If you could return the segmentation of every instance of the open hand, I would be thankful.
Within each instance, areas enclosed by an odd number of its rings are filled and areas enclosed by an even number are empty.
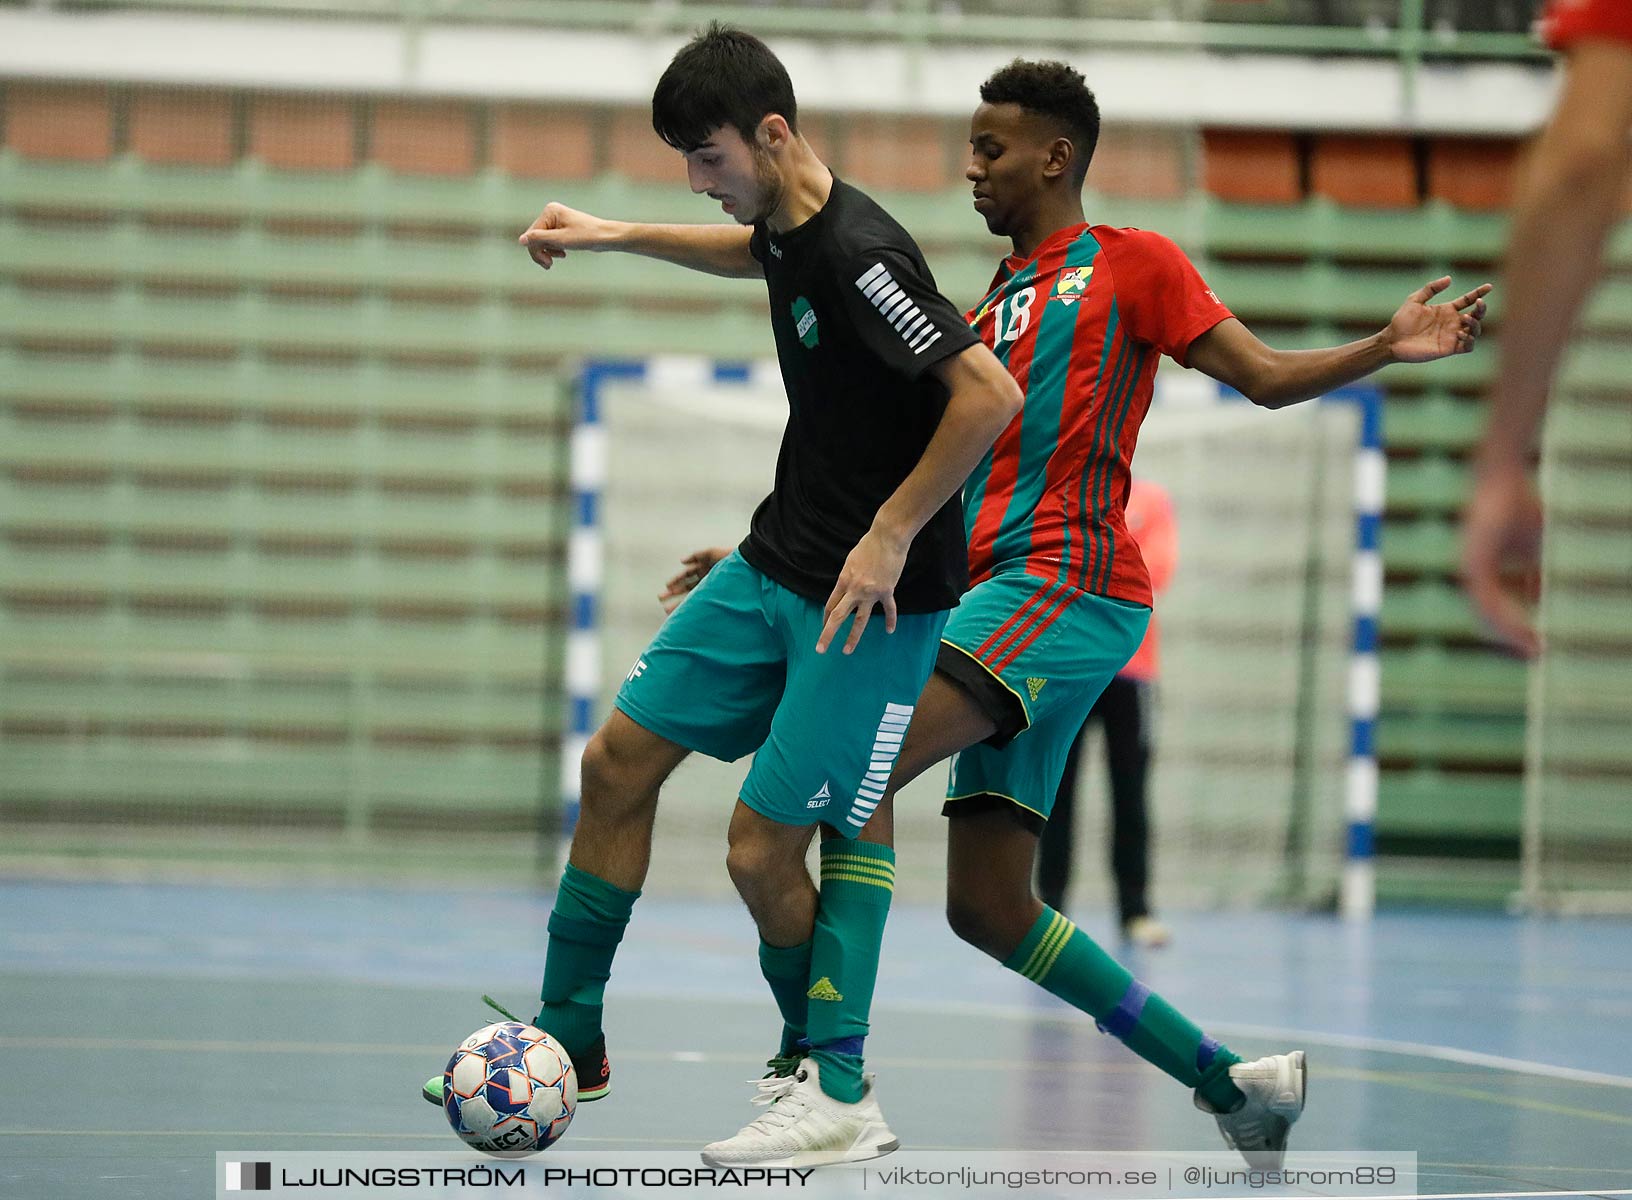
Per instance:
[[[695,589],[710,570],[732,552],[730,548],[714,547],[696,551],[682,559],[683,571],[668,580],[658,599],[666,613],[672,613],[688,593]]]
[[[1463,522],[1462,576],[1464,588],[1484,622],[1506,646],[1528,659],[1537,656],[1542,644],[1529,610],[1539,592],[1543,511],[1524,463],[1475,463],[1474,488]]]
[[[895,544],[871,529],[851,552],[824,608],[826,620],[816,647],[816,652],[824,654],[846,619],[854,613],[855,619],[842,653],[849,655],[858,646],[876,604],[883,609],[886,632],[893,633],[898,622],[894,591],[905,563],[907,546]]]
[[[1450,286],[1451,277],[1447,276],[1429,282],[1408,297],[1391,319],[1387,332],[1394,360],[1400,362],[1421,363],[1472,351],[1481,333],[1487,306],[1484,298],[1493,289],[1491,284],[1483,284],[1449,302],[1430,304],[1429,300]]]

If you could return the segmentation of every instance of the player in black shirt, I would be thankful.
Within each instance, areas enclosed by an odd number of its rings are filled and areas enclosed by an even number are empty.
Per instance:
[[[653,94],[653,125],[661,138],[684,153],[691,189],[719,201],[735,225],[656,226],[607,221],[551,203],[521,240],[541,268],[580,250],[622,250],[724,276],[765,279],[790,414],[771,491],[739,549],[709,573],[640,658],[582,759],[582,810],[552,916],[538,1024],[561,1041],[578,1066],[582,1101],[608,1091],[601,999],[614,952],[647,871],[658,788],[689,751],[729,760],[756,754],[729,825],[728,870],[761,930],[761,964],[785,1020],[784,1043],[761,1087],[768,1111],[733,1138],[706,1147],[704,1157],[716,1163],[808,1163],[871,1158],[897,1147],[862,1071],[862,1046],[895,870],[889,823],[873,820],[948,616],[968,578],[958,491],[1022,403],[1019,387],[939,291],[912,237],[870,198],[834,177],[799,134],[792,85],[780,62],[756,37],[715,25],[677,53]],[[821,888],[803,865],[816,826],[823,828]]]

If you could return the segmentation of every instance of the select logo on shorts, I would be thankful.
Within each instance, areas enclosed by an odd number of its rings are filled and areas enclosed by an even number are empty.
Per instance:
[[[816,314],[807,298],[799,295],[792,304],[792,315],[795,322],[795,331],[802,345],[809,349],[815,349],[819,343],[819,332]]]
[[[230,1161],[225,1164],[225,1190],[230,1191],[260,1191],[271,1190],[271,1164],[267,1162],[234,1162]]]

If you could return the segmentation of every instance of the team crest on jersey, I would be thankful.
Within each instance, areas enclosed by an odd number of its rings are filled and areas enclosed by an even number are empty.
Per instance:
[[[1076,302],[1085,290],[1094,269],[1091,265],[1062,271],[1058,277],[1053,298],[1068,307]]]
[[[792,314],[795,324],[796,333],[802,345],[809,349],[814,349],[819,343],[819,332],[816,314],[807,298],[799,295],[792,304]]]
[[[1040,677],[1027,677],[1025,681],[1030,700],[1035,702],[1048,679]]]

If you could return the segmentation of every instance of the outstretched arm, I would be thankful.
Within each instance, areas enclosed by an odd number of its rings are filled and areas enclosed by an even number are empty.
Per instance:
[[[1529,462],[1564,343],[1597,273],[1607,230],[1620,213],[1629,157],[1627,134],[1632,124],[1632,45],[1605,40],[1584,40],[1571,53],[1567,78],[1555,113],[1538,144],[1520,189],[1510,229],[1505,266],[1506,309],[1498,365],[1483,436],[1473,464],[1474,488],[1464,517],[1462,571],[1466,591],[1486,623],[1508,647],[1529,658],[1542,648],[1524,599],[1539,574],[1542,509],[1529,476]],[[1526,582],[1515,592],[1503,580],[1504,565],[1516,566]]]
[[[1567,81],[1554,117],[1540,139],[1519,190],[1511,224],[1504,267],[1505,306],[1497,372],[1486,428],[1484,455],[1522,463],[1531,452],[1563,346],[1598,273],[1603,243],[1610,225],[1621,215],[1629,160],[1628,130],[1632,123],[1632,44],[1585,42],[1572,53]]]
[[[727,277],[762,278],[762,267],[749,251],[751,228],[737,225],[656,225],[607,220],[552,202],[519,239],[537,265],[547,269],[570,251],[622,251],[669,262],[706,273]]]
[[[1426,362],[1472,350],[1480,334],[1491,285],[1485,284],[1446,303],[1430,304],[1431,298],[1450,286],[1449,276],[1427,283],[1407,299],[1384,330],[1371,337],[1337,347],[1300,351],[1270,349],[1233,316],[1218,324],[1191,343],[1187,364],[1238,390],[1256,404],[1273,409],[1308,400],[1358,380],[1384,366],[1401,362]]]

